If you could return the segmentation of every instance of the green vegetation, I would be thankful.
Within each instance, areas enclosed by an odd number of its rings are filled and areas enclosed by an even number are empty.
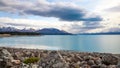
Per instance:
[[[38,62],[40,59],[41,58],[35,57],[30,57],[32,58],[25,59],[23,62],[26,64]]]

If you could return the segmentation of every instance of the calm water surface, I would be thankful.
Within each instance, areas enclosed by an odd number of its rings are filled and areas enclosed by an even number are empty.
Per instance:
[[[18,47],[23,48],[36,48],[41,49],[56,50],[69,50],[89,52],[100,52],[115,53],[119,53],[120,55],[120,35],[45,35],[43,36],[16,36],[8,37],[0,38],[0,46]]]

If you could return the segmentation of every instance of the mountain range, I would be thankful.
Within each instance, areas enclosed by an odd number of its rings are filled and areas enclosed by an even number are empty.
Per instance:
[[[27,28],[22,29],[18,29],[13,27],[0,27],[0,34],[7,34],[5,33],[9,34],[13,34],[14,35],[19,34],[23,35],[21,34],[34,35],[74,35],[71,33],[67,32],[63,30],[61,30],[54,28],[45,28],[36,30],[32,28],[26,29]],[[119,31],[115,31],[117,32],[107,32],[93,33],[79,33],[79,35],[110,35],[114,34],[115,35],[119,35],[120,33]],[[77,35],[78,35],[78,34],[77,33]]]
[[[55,35],[53,34],[58,35],[68,35],[72,34],[65,31],[54,28],[46,28],[36,31],[44,35],[46,34],[49,35]]]
[[[31,34],[29,33],[35,34],[35,32],[38,36],[38,34],[43,35],[71,35],[73,33],[69,33],[65,31],[54,28],[45,28],[37,30],[31,28],[27,29],[23,28],[25,29],[19,29],[12,27],[1,27],[0,30],[0,34],[9,33],[14,34],[18,33],[16,34],[22,34],[20,33],[25,34],[26,33],[27,34]]]

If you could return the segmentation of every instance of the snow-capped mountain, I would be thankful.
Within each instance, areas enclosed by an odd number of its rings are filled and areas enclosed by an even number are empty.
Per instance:
[[[65,31],[54,28],[45,28],[37,30],[31,28],[27,29],[26,28],[22,29],[18,29],[13,27],[1,27],[0,29],[0,33],[7,32],[8,33],[9,32],[13,32],[26,33],[24,32],[29,33],[27,32],[32,33],[36,33],[39,34],[37,33],[44,35],[68,35],[72,34]]]

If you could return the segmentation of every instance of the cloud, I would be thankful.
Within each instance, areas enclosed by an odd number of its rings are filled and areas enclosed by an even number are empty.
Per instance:
[[[113,27],[115,28],[111,28],[104,30],[107,32],[120,32],[120,27]]]
[[[0,0],[0,4],[1,4],[0,6],[0,10],[3,11],[17,13],[28,15],[33,15],[47,17],[54,17],[60,19],[58,20],[69,21],[101,21],[102,19],[100,16],[96,15],[92,15],[92,14],[88,16],[89,12],[88,13],[85,9],[78,7],[80,6],[76,6],[75,4],[65,2],[61,2],[59,3],[55,2],[51,3],[45,0],[39,0],[36,2],[26,1],[10,0]]]
[[[18,27],[18,26],[31,27],[39,27],[36,25],[37,26],[28,24],[24,24],[18,23],[20,24],[14,23],[4,23],[0,22],[0,24],[3,24],[8,26],[12,26],[13,28],[13,26]]]
[[[120,12],[120,5],[107,9],[107,11],[112,12]]]
[[[36,27],[36,28],[41,26],[37,25],[39,24],[37,23],[42,21],[38,21],[38,22],[34,20],[26,19],[14,19],[7,17],[0,17],[0,23],[2,26],[6,26],[19,27],[23,27],[21,28],[28,27]],[[34,24],[35,23],[37,24]]]
[[[69,28],[65,31],[71,32],[76,34],[81,33],[90,33],[91,30],[98,29],[102,29],[106,27],[100,24],[99,25],[91,23],[92,24],[88,23],[90,24],[83,24],[86,22],[76,22],[78,23],[74,23],[67,25],[67,24],[62,27],[67,28]],[[92,33],[96,33],[98,31],[95,31]]]
[[[5,26],[3,27],[9,26],[19,28],[21,28],[19,29],[27,27],[30,28],[28,27],[37,29],[46,28],[58,28],[59,29],[60,28],[62,24],[67,23],[69,22],[56,22],[58,23],[54,22],[50,23],[49,21],[42,20],[38,20],[24,19],[17,19],[6,17],[0,17],[0,26]]]

